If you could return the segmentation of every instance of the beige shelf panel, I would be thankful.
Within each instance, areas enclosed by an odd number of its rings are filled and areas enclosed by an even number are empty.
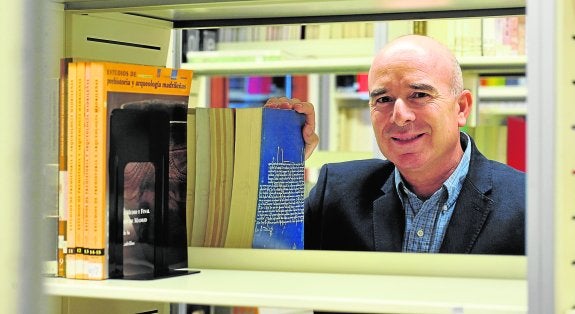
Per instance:
[[[253,306],[308,309],[345,312],[400,313],[527,313],[527,286],[525,280],[495,279],[368,275],[227,270],[204,269],[198,274],[148,281],[109,280],[101,281],[88,281],[57,278],[48,278],[43,281],[46,294],[57,296],[98,298],[103,299],[127,299],[137,301],[159,301],[177,303],[208,304],[226,306]]]

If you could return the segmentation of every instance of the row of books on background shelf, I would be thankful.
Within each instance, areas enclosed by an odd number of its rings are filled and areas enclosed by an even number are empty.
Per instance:
[[[60,92],[59,177],[58,276],[79,279],[129,278],[144,279],[181,274],[176,269],[187,267],[187,247],[191,245],[303,249],[303,211],[304,175],[302,127],[305,118],[294,111],[264,108],[235,109],[229,108],[188,108],[192,71],[150,66],[62,59]]]
[[[335,39],[358,38],[374,38],[374,31],[375,27],[373,22],[346,22],[344,23],[311,24],[305,25],[305,39]]]
[[[481,75],[479,78],[479,82],[480,86],[484,87],[501,86],[527,86],[526,76],[522,75]]]
[[[474,139],[479,150],[488,158],[507,164],[512,167],[522,171],[526,171],[526,134],[527,120],[525,116],[519,115],[513,115],[499,117],[483,123],[473,128],[466,129]]]
[[[462,19],[442,19],[411,21],[396,21],[388,23],[388,39],[411,33],[415,34],[426,35],[435,38],[444,44],[453,51],[455,55],[459,57],[468,56],[514,56],[525,55],[525,16],[507,16],[503,17],[466,18]]]
[[[436,38],[452,50],[456,56],[518,56],[525,55],[525,16],[503,16],[497,17],[446,19],[418,20],[406,20],[382,22],[376,23],[384,23],[388,40],[407,34],[417,34],[426,35]],[[184,52],[200,52],[218,50],[218,43],[229,43],[304,40],[333,39],[374,39],[375,22],[346,22],[341,23],[307,24],[260,26],[226,27],[217,29],[191,29],[185,31]],[[271,53],[275,50],[289,49],[289,47],[278,47],[267,52],[269,56],[265,54],[261,57],[271,59],[282,57]],[[365,55],[371,55],[374,51],[367,51]],[[202,54],[196,53],[191,55],[195,57]]]
[[[228,27],[223,27],[218,30],[218,42],[233,42],[256,41],[284,41],[306,39],[330,39],[353,38],[373,38],[374,34],[374,26],[373,22],[343,22],[340,23],[306,24],[258,26]]]

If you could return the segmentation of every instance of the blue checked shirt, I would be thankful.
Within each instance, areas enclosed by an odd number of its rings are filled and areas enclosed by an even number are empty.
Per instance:
[[[434,253],[439,252],[449,221],[455,208],[457,198],[461,190],[465,178],[468,172],[470,159],[471,150],[469,144],[470,140],[468,135],[463,133],[467,143],[461,160],[458,166],[448,179],[443,183],[442,187],[426,200],[422,200],[409,190],[403,181],[398,169],[396,167],[394,173],[396,189],[405,210],[406,220],[406,226],[404,235],[403,248],[403,252],[425,252]]]

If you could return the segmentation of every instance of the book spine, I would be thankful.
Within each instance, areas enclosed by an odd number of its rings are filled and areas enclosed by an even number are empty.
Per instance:
[[[522,171],[526,171],[526,122],[525,118],[521,117],[513,117],[511,116],[507,118],[508,131],[507,154],[507,161],[508,165],[518,170]]]
[[[102,123],[101,82],[101,64],[90,62],[86,64],[85,84],[86,88],[86,120],[85,167],[87,190],[85,213],[83,224],[84,240],[83,256],[84,260],[84,278],[92,280],[105,279],[105,257],[102,252],[105,245],[100,234],[105,233],[106,222],[102,217],[106,210],[105,199],[105,191],[106,187],[105,180],[106,173],[105,166],[106,161],[105,150],[105,133],[102,135]]]
[[[208,213],[204,246],[211,247],[223,247],[225,240],[225,236],[229,215],[229,203],[231,192],[231,176],[233,169],[233,121],[232,110],[227,108],[211,108],[209,112],[210,136],[210,153],[212,157],[212,161],[210,164],[210,188]]]
[[[196,171],[196,109],[188,109],[187,118],[187,161],[186,204],[186,218],[187,240],[188,246],[191,246],[192,240],[192,232],[194,220],[194,214]]]
[[[107,159],[107,111],[105,99],[104,65],[97,63],[92,66],[93,87],[94,91],[94,116],[95,120],[94,127],[94,136],[95,160],[93,165],[95,174],[96,183],[94,193],[95,210],[93,230],[94,238],[94,245],[92,253],[94,263],[89,274],[90,279],[106,279],[108,275],[106,255],[107,249],[107,202],[106,198],[107,190]]]
[[[66,277],[65,250],[66,252],[66,232],[67,210],[67,161],[67,97],[67,88],[68,84],[67,79],[68,66],[69,60],[62,58],[60,66],[59,93],[59,123],[58,162],[59,166],[58,185],[58,221],[57,274],[58,277]]]
[[[303,249],[304,183],[304,145],[301,130],[304,124],[304,116],[292,110],[286,110],[265,108],[262,120],[261,151],[258,196],[253,244],[253,248],[288,249]]]
[[[77,210],[75,223],[76,251],[76,279],[85,279],[84,257],[83,253],[84,245],[84,232],[85,226],[84,224],[88,203],[87,197],[88,193],[86,170],[86,141],[87,143],[86,108],[85,101],[86,95],[85,72],[85,62],[78,62],[77,67],[77,124],[77,150],[78,156],[76,171],[77,169],[77,178],[76,206]]]
[[[209,204],[210,176],[211,160],[210,156],[209,113],[209,109],[203,108],[196,108],[196,163],[203,166],[196,168],[196,183],[194,209],[191,246],[204,246],[205,239],[207,215]]]
[[[226,236],[225,247],[238,248],[251,248],[253,239],[254,225],[257,202],[259,175],[259,165],[261,141],[261,124],[262,108],[244,108],[236,110],[236,117],[235,124],[236,130],[235,139],[233,180],[229,221]]]
[[[95,138],[94,93],[91,62],[86,62],[85,65],[85,124],[85,138],[84,167],[86,190],[84,209],[83,232],[83,256],[84,262],[83,267],[83,279],[90,279],[89,274],[94,263],[91,253],[94,246],[94,238],[95,234],[92,232],[95,223],[94,218],[96,208],[95,207],[96,172],[94,168],[95,158]]]
[[[68,181],[66,196],[67,201],[66,203],[68,216],[68,220],[66,226],[66,253],[65,258],[66,270],[65,272],[66,278],[75,278],[76,270],[76,245],[75,241],[76,201],[76,196],[77,174],[76,170],[77,160],[77,130],[76,115],[77,111],[76,100],[77,86],[76,75],[76,63],[70,63],[68,66],[68,75],[67,79],[68,85],[67,96],[67,123],[66,127],[67,131],[67,144],[66,142],[67,151]]]

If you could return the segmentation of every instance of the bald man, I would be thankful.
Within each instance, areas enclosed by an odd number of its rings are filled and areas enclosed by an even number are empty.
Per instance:
[[[525,174],[506,165],[486,159],[478,150],[471,138],[458,129],[465,125],[473,104],[472,94],[464,88],[460,66],[451,51],[432,38],[410,34],[390,42],[375,56],[369,71],[369,103],[373,128],[378,146],[387,160],[372,159],[324,165],[320,172],[317,183],[306,200],[305,231],[305,249],[411,252],[525,255]],[[310,155],[319,140],[315,133],[313,105],[295,99],[275,98],[268,101],[267,106],[292,108],[307,115],[307,122],[303,132],[306,143],[306,156]]]

